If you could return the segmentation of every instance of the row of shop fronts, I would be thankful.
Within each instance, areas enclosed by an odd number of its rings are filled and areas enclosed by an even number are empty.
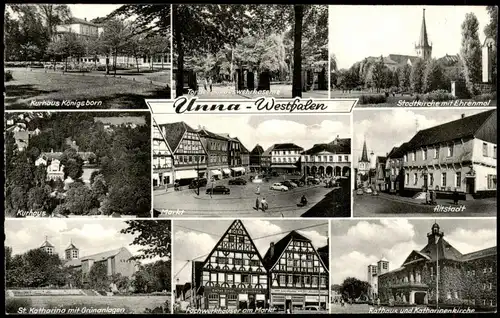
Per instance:
[[[213,168],[205,169],[207,168],[200,169],[194,168],[183,170],[161,169],[156,169],[153,173],[153,187],[164,186],[172,186],[176,181],[180,185],[187,185],[197,178],[206,178],[216,180],[220,180],[225,178],[241,176],[247,174],[248,168],[242,167],[222,168],[217,169]]]

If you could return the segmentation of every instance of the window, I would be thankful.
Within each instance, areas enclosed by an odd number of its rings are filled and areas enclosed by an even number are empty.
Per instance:
[[[488,145],[487,143],[483,143],[483,155],[484,157],[488,157]]]
[[[220,283],[225,282],[225,274],[223,273],[218,273],[218,282]]]
[[[242,274],[241,276],[243,284],[244,283],[250,283],[250,275],[246,274]]]
[[[234,274],[227,274],[227,283],[232,285],[234,282]]]
[[[448,291],[447,294],[446,298],[449,299],[451,299],[451,291]]]
[[[496,156],[497,148],[495,145],[493,148],[493,158],[496,159]]]
[[[219,299],[218,294],[209,294],[209,300],[217,300]]]
[[[229,235],[229,242],[235,242],[235,236],[233,235]]]
[[[338,156],[338,162],[342,162],[342,156]]]
[[[405,154],[404,157],[404,162],[407,162],[408,161],[407,156],[407,154]]]
[[[211,273],[210,276],[210,281],[213,282],[217,282],[217,274],[215,273]]]
[[[437,145],[434,150],[434,159],[438,159],[439,157],[439,153],[440,149]]]
[[[414,185],[417,185],[418,181],[418,174],[416,173],[415,172],[413,176],[414,182],[413,181]]]
[[[344,161],[348,162],[349,160],[347,155],[345,156],[344,157]],[[496,149],[496,148],[495,147],[495,149]]]
[[[234,274],[234,282],[236,283],[240,283],[241,281],[241,274]]]
[[[413,151],[412,154],[412,161],[416,161],[416,151]]]
[[[475,276],[475,270],[472,270],[472,276]]]
[[[490,267],[489,270],[490,273],[492,273],[492,267]]]
[[[489,174],[488,176],[487,174],[488,189],[496,189],[496,175]]]
[[[452,144],[448,145],[448,152],[447,157],[451,157],[453,156],[454,146],[455,145]]]
[[[429,186],[433,186],[434,182],[434,177],[433,173],[430,173],[428,174],[429,178]]]
[[[442,174],[441,183],[442,187],[446,187],[446,172],[443,172]]]
[[[489,290],[492,290],[492,284],[490,281],[489,286]]]
[[[487,272],[487,268],[484,268],[483,271],[483,273],[486,273]]]
[[[259,276],[257,275],[252,275],[252,281],[251,281],[253,285],[258,284],[259,282]]]
[[[459,188],[461,187],[462,180],[461,177],[461,172],[457,172],[456,175],[455,186]]]
[[[239,243],[244,243],[245,241],[245,237],[244,236],[240,236],[238,239]]]
[[[423,149],[422,152],[422,154],[423,160],[427,160],[427,149]]]
[[[409,184],[409,173],[406,173],[405,175],[405,179],[407,180],[405,180],[407,185]]]
[[[279,275],[279,285],[284,286],[286,283],[286,276],[284,275]]]

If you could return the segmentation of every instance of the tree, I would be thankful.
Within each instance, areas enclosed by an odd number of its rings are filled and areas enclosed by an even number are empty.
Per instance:
[[[474,83],[479,83],[481,80],[481,45],[478,32],[479,30],[479,23],[476,16],[472,13],[467,13],[465,19],[462,24],[462,38],[460,56],[463,62],[465,80],[467,88],[470,94],[474,95],[477,93],[474,87]]]
[[[94,179],[92,183],[92,192],[95,198],[99,200],[100,201],[102,201],[102,198],[106,196],[107,192],[107,187],[106,182],[102,174],[98,174]]]
[[[411,76],[412,68],[410,65],[406,64],[405,65],[399,68],[398,67],[398,71],[399,75],[398,74],[399,85],[398,85],[401,91],[405,92],[409,90],[410,90],[410,85],[411,87],[410,80]]]
[[[484,30],[486,37],[490,37],[494,39],[495,43],[492,48],[493,49],[492,56],[492,75],[493,83],[496,87],[497,62],[497,47],[498,17],[498,6],[487,6],[487,10],[490,17],[490,22],[486,26]]]
[[[440,64],[433,58],[426,63],[426,67],[424,72],[423,87],[423,92],[426,93],[431,92],[436,90],[447,89],[444,75],[444,71]]]
[[[47,35],[49,39],[50,39],[56,30],[56,26],[63,24],[69,21],[71,17],[71,12],[67,4],[62,4],[58,5],[52,4],[38,4],[36,5],[41,15],[47,30]]]
[[[370,287],[370,285],[368,282],[359,280],[359,279],[352,277],[347,277],[343,282],[341,286],[341,289],[342,293],[348,296],[348,298],[354,300],[362,296],[367,294]]]
[[[140,221],[130,220],[125,222],[129,226],[126,228],[121,230],[121,233],[126,234],[137,235],[133,240],[132,245],[139,245],[143,247],[138,251],[142,254],[133,257],[132,259],[148,259],[156,257],[169,258],[171,257],[171,221],[142,220]]]
[[[96,202],[91,190],[84,185],[80,183],[73,183],[70,187],[66,194],[66,198],[64,203],[64,207],[70,214],[79,215],[85,215],[89,213],[91,209],[97,206]]]
[[[371,79],[372,87],[376,88],[376,89],[378,93],[382,87],[383,89],[386,83],[386,73],[385,69],[386,69],[382,56],[380,56],[380,58],[374,63],[371,75]]]
[[[31,188],[28,192],[28,207],[33,210],[37,211],[41,210],[46,211],[49,205],[49,201],[50,187],[48,189],[44,187],[33,187],[35,188]]]
[[[425,67],[425,63],[422,59],[418,59],[413,63],[410,75],[410,87],[413,93],[422,93],[423,89],[423,79]]]
[[[114,75],[116,76],[117,61],[118,53],[125,48],[128,44],[129,40],[133,34],[132,29],[132,25],[124,22],[118,19],[111,19],[106,21],[103,28],[103,32],[101,36],[102,49],[103,53],[107,56],[106,61],[106,74],[109,74],[109,56],[113,56],[113,63]]]
[[[82,288],[84,287],[82,279],[83,277],[83,273],[81,269],[81,268],[64,267],[65,272],[66,284],[71,288]]]
[[[67,148],[63,153],[60,159],[61,164],[64,165],[64,178],[70,177],[71,179],[76,180],[80,178],[83,174],[83,166],[84,162],[75,149],[71,148]]]
[[[82,39],[78,37],[75,33],[68,32],[50,41],[47,48],[47,53],[53,57],[54,64],[57,57],[64,59],[65,63],[65,71],[67,70],[68,64],[68,59],[71,57],[79,57],[85,54],[85,48]]]
[[[297,97],[302,98],[302,32],[304,12],[304,5],[299,4],[295,4],[293,8],[294,8],[294,40],[293,59],[293,63],[294,67],[293,69],[292,92],[292,96],[293,98]]]
[[[99,262],[93,264],[88,273],[86,279],[89,284],[90,288],[102,291],[104,290],[107,291],[109,290],[110,281],[107,272],[107,267],[105,263]]]

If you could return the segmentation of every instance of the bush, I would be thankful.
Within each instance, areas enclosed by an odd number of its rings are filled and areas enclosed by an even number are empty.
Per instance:
[[[375,94],[371,95],[362,95],[359,99],[359,104],[378,104],[387,102],[387,97],[383,94]]]
[[[497,97],[495,92],[492,93],[484,94],[474,96],[473,99],[475,101],[487,101],[492,100],[496,101]]]
[[[31,300],[28,298],[16,298],[6,297],[6,301],[5,306],[6,310],[4,311],[9,314],[18,313],[19,308],[23,307],[24,308],[28,309],[32,304]]]
[[[7,70],[4,74],[4,81],[7,82],[13,80],[12,72]]]
[[[423,95],[420,100],[427,101],[438,101],[436,102],[444,101],[448,101],[456,99],[452,94],[445,90],[436,90]]]

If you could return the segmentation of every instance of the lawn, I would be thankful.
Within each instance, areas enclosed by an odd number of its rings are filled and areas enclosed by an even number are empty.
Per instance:
[[[73,100],[84,101],[88,100],[101,101],[103,105],[92,107],[103,109],[115,108],[140,109],[148,109],[143,99],[150,98],[159,98],[166,99],[170,98],[170,90],[165,87],[128,79],[100,76],[81,74],[46,73],[42,70],[12,69],[13,80],[5,83],[6,89],[5,104],[7,109],[26,109],[41,108],[31,105],[31,101],[52,101]],[[161,80],[167,77],[168,73],[155,73],[147,74],[155,76],[155,80]],[[46,109],[55,107],[42,107]]]

